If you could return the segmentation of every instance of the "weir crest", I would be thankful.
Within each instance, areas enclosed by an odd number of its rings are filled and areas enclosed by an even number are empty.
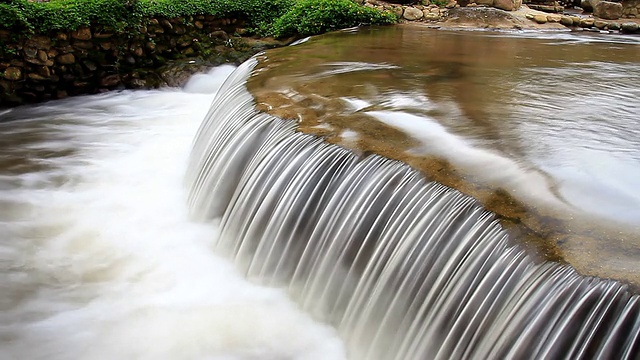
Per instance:
[[[351,359],[476,359],[523,358],[554,359],[606,358],[635,359],[640,352],[640,306],[638,297],[618,282],[579,275],[570,266],[536,261],[517,244],[513,243],[493,215],[481,207],[474,199],[455,190],[425,179],[419,172],[402,163],[374,155],[359,157],[350,151],[296,131],[296,123],[258,112],[245,84],[257,62],[254,57],[239,67],[227,80],[217,94],[195,140],[186,181],[190,189],[189,204],[194,217],[205,222],[219,218],[221,235],[214,248],[234,261],[251,280],[286,289],[305,311],[335,326],[344,339]]]

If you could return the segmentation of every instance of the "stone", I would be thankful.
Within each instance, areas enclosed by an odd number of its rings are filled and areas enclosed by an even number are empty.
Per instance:
[[[581,0],[580,5],[581,8],[586,12],[592,12],[593,10],[590,0]]]
[[[579,26],[580,24],[581,18],[578,16],[571,16],[571,18],[573,21],[573,26]]]
[[[478,5],[493,6],[493,4],[494,0],[474,0],[474,2]]]
[[[423,12],[420,10],[412,7],[408,7],[404,10],[403,14],[403,18],[411,21],[421,19],[423,16]]]
[[[51,76],[51,72],[49,67],[47,66],[40,66],[37,70],[38,74],[46,78],[48,78]]]
[[[445,6],[445,8],[450,9],[455,7],[459,5],[458,4],[456,0],[451,0],[453,1],[449,1]]]
[[[71,31],[71,37],[78,40],[90,40],[92,37],[91,31],[90,29],[85,27],[86,28],[81,28],[75,31]]]
[[[607,28],[608,23],[605,21],[600,20],[596,20],[594,23],[594,26],[599,29],[605,29],[606,26]]]
[[[38,60],[44,63],[47,62],[48,59],[48,55],[46,51],[44,50],[38,50],[37,56]]]
[[[637,32],[639,27],[637,23],[631,22],[625,22],[627,23],[622,23],[621,27],[621,31],[625,33],[633,33]]]
[[[573,21],[571,17],[567,16],[561,16],[560,22],[562,25],[569,26],[573,26]]]
[[[14,81],[21,80],[22,78],[22,71],[20,68],[16,67],[9,67],[4,71],[3,76],[3,78],[7,80]]]
[[[424,17],[426,20],[431,21],[435,21],[440,20],[440,15],[436,13],[434,13],[428,12]]]
[[[580,21],[579,26],[583,28],[588,28],[593,26],[595,21],[594,19],[590,18],[582,18]]]
[[[86,49],[84,50],[92,49],[94,44],[90,41],[87,41],[75,40],[72,45],[74,48],[81,49]]]
[[[534,15],[531,13],[527,13],[526,12],[525,17],[530,20],[534,20]]]
[[[557,14],[549,14],[551,15],[547,15],[547,21],[551,23],[559,23],[562,17],[561,15]]]
[[[119,85],[121,81],[120,75],[116,74],[112,75],[110,75],[103,77],[100,81],[100,86],[105,87],[113,87]]]
[[[51,46],[51,40],[49,37],[41,36],[35,36],[30,38],[25,41],[25,47],[31,47],[37,49],[43,49],[45,50],[50,48]]]
[[[173,29],[173,25],[166,19],[161,19],[159,22],[162,27],[169,30]]]
[[[194,26],[198,29],[203,29],[204,27],[204,23],[203,25],[202,21],[197,20],[194,22]]]
[[[493,5],[493,7],[504,10],[509,11],[513,11],[518,9],[519,8],[519,4],[512,0],[494,0]]]
[[[25,47],[23,50],[24,53],[27,58],[35,58],[37,54],[37,49],[33,47]]]
[[[547,22],[547,15],[541,14],[535,14],[533,20],[539,24],[543,24]]]
[[[48,79],[36,73],[29,73],[28,76],[29,79],[36,81],[41,81],[46,80]]]
[[[67,54],[62,54],[56,57],[57,64],[58,63],[64,65],[68,65],[76,63],[75,62],[75,56],[71,53],[65,53]]]
[[[83,63],[83,64],[88,71],[93,72],[97,70],[97,64],[89,60],[85,60]]]
[[[620,24],[619,24],[615,22],[612,22],[607,25],[607,29],[612,30],[620,30]]]
[[[608,1],[599,1],[595,6],[593,12],[594,16],[604,19],[613,20],[617,20],[622,16],[622,12],[623,8],[621,3],[614,2]]]

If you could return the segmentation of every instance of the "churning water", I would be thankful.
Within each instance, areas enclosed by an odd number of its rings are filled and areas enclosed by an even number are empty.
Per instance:
[[[214,255],[211,246],[217,235],[216,226],[192,223],[188,219],[183,179],[194,135],[208,109],[216,89],[233,68],[221,67],[208,74],[195,76],[184,90],[121,92],[72,99],[16,109],[1,114],[0,133],[0,359],[340,359],[345,357],[343,346],[331,328],[315,323],[288,300],[283,292],[250,284],[226,261]]]

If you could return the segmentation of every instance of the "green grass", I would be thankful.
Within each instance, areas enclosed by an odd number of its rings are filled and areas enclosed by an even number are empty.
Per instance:
[[[46,33],[53,30],[74,30],[80,27],[97,24],[113,27],[117,29],[136,28],[143,19],[156,16],[170,18],[195,15],[212,15],[220,17],[241,17],[247,19],[254,33],[265,36],[269,35],[282,36],[315,34],[341,28],[365,24],[386,24],[395,22],[395,15],[359,6],[349,0],[52,0],[48,2],[29,2],[25,0],[5,0],[0,6],[0,28],[26,33]]]

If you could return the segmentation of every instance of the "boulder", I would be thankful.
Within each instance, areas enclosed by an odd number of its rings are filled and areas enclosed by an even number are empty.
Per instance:
[[[407,7],[404,11],[403,14],[403,18],[411,21],[421,19],[423,16],[423,12],[420,10],[416,8],[411,7]]]
[[[493,5],[496,8],[508,11],[514,11],[519,9],[521,5],[522,1],[520,0],[494,0]]]
[[[594,7],[593,14],[597,17],[604,19],[613,20],[619,19],[622,15],[623,7],[621,3],[614,2],[608,1],[599,1]]]
[[[625,33],[634,33],[638,31],[639,27],[637,23],[631,22],[626,22],[628,23],[624,23],[619,27],[621,27],[621,31]]]
[[[560,22],[562,25],[569,26],[573,26],[573,20],[571,17],[567,16],[561,16]]]
[[[535,14],[533,18],[534,21],[540,24],[543,24],[547,22],[547,16],[544,14]]]

